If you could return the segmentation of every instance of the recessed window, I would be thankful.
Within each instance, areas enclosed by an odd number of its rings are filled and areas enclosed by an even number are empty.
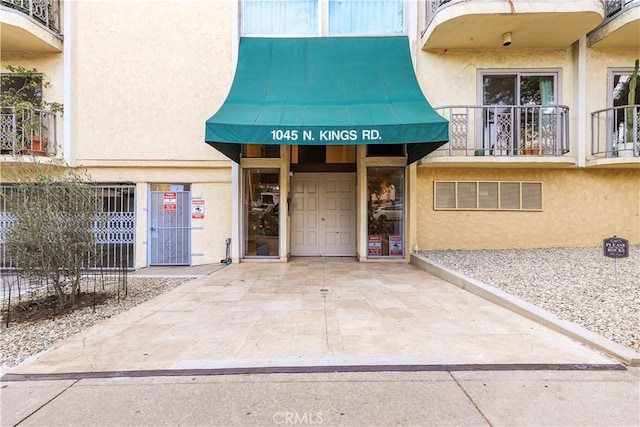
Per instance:
[[[511,210],[534,211],[542,210],[542,182],[514,182],[510,181],[502,182],[491,181],[487,182],[475,181],[436,181],[435,186],[434,209],[439,210]]]

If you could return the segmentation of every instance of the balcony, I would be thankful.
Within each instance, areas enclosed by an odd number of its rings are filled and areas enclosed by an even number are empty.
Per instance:
[[[42,53],[61,52],[63,46],[61,32],[61,0],[0,0],[0,52],[5,53]]]
[[[527,106],[492,105],[490,106],[447,106],[435,108],[437,112],[449,120],[450,139],[448,143],[428,156],[422,163],[448,164],[452,165],[472,162],[476,164],[489,163],[493,166],[500,164],[511,167],[518,163],[531,167],[539,166],[544,163],[562,167],[576,164],[573,158],[562,156],[569,152],[568,145],[569,138],[568,107],[559,105]]]
[[[594,158],[590,163],[594,165],[617,165],[621,166],[633,164],[640,168],[640,104],[631,106],[621,106],[604,109],[593,112],[591,116],[592,145],[591,152]]]
[[[511,33],[511,46],[517,48],[566,48],[603,22],[605,10],[603,2],[590,0],[576,1],[556,1],[534,0],[507,1],[465,0],[426,0],[426,26],[422,36],[423,49],[427,51],[436,51],[446,49],[485,49],[502,47],[505,42],[502,34]]]
[[[606,0],[606,18],[604,24],[593,31],[588,35],[588,46],[601,49],[614,48],[640,48],[640,0]]]
[[[57,129],[56,114],[48,111],[25,109],[17,109],[14,107],[2,107],[0,111],[0,154],[5,155],[22,155],[45,156],[52,157],[56,155],[57,145],[56,133]]]

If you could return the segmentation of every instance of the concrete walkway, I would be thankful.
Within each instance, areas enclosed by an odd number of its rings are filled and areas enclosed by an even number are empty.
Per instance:
[[[178,274],[196,278],[169,292],[61,342],[51,350],[19,365],[3,377],[0,390],[1,425],[56,425],[84,426],[159,425],[507,425],[640,426],[640,369],[628,368],[575,340],[459,288],[411,265],[386,263],[363,264],[347,258],[301,258],[285,263],[247,263],[230,265],[214,273]]]
[[[350,258],[299,258],[286,263],[250,263],[234,264],[212,274],[192,281],[74,336],[55,346],[52,350],[9,371],[8,376],[16,375],[209,369],[259,367],[371,365],[613,365],[616,361],[572,339],[452,285],[411,265],[386,263],[359,263]]]

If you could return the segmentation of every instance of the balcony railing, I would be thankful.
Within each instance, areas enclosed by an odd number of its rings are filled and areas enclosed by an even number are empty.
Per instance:
[[[51,31],[55,32],[59,35],[61,32],[61,0],[0,0],[0,5],[8,8],[17,10],[24,14],[29,16],[32,20],[44,26]]]
[[[426,5],[426,22],[428,23],[439,9],[446,4],[451,2],[453,0],[427,0]]]
[[[527,106],[494,105],[490,106],[447,106],[435,108],[439,114],[449,120],[450,141],[433,154],[446,152],[450,156],[522,156],[526,155],[545,156],[561,156],[568,153],[569,130],[568,119],[568,107],[559,105]]]
[[[609,18],[615,15],[625,9],[632,3],[636,3],[636,4],[640,5],[640,0],[605,0],[605,19]]]
[[[49,111],[35,110],[26,108],[2,107],[0,111],[0,154],[51,156],[55,156],[57,148],[56,130],[56,114]]]
[[[640,105],[634,105],[632,106],[620,106],[596,111],[592,113],[591,127],[592,127],[592,148],[591,152],[595,156],[614,157],[623,157],[640,156]]]

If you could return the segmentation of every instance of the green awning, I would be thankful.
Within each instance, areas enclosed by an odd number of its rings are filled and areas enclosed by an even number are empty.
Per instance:
[[[234,161],[240,162],[241,144],[332,145],[371,144],[408,144],[408,163],[418,160],[448,141],[448,121],[435,112],[422,93],[414,73],[407,37],[322,37],[318,38],[242,38],[240,42],[237,67],[233,83],[227,98],[220,108],[206,123],[205,141]]]

